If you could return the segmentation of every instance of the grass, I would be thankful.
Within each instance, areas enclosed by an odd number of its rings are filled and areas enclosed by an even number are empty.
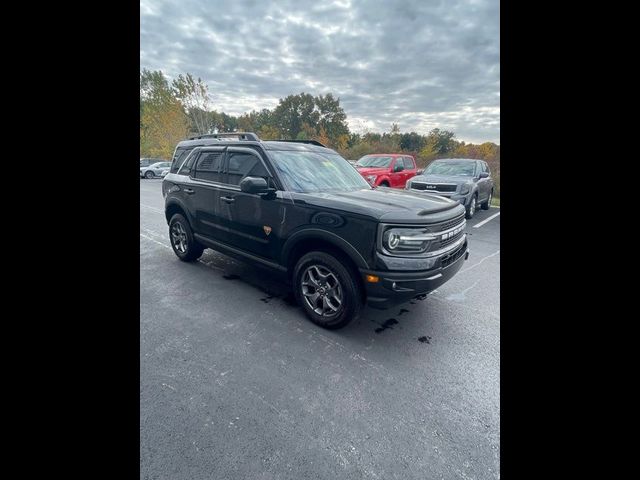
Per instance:
[[[500,207],[500,199],[501,198],[493,196],[491,204],[493,206]]]

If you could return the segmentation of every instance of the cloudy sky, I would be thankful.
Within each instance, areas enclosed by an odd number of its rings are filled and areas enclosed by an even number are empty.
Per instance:
[[[398,123],[401,131],[416,131],[423,134],[436,127],[455,131],[457,139],[469,142],[500,141],[499,0],[324,0],[262,1],[240,0],[140,0],[140,68],[161,70],[170,78],[188,72],[203,79],[209,86],[217,110],[236,115],[255,109],[276,107],[279,98],[302,92],[318,95],[331,92],[340,98],[353,131],[388,131],[392,123]]]

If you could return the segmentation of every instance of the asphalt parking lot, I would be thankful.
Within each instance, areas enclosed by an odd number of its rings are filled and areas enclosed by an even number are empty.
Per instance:
[[[140,477],[144,479],[451,479],[499,479],[500,441],[500,220],[499,209],[480,210],[467,224],[471,255],[457,276],[426,298],[384,311],[366,308],[359,319],[340,331],[326,331],[310,323],[292,300],[287,288],[269,273],[207,249],[200,261],[190,264],[179,261],[170,248],[159,180],[140,180]]]

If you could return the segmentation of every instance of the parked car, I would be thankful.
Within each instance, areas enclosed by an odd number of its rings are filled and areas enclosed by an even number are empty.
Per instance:
[[[155,163],[162,162],[166,161],[166,160],[155,158],[140,158],[140,167],[148,167]]]
[[[494,184],[488,164],[484,161],[473,159],[438,159],[429,164],[422,174],[414,177],[407,183],[406,189],[413,191],[419,191],[433,193],[455,200],[465,207],[466,213],[466,218],[470,219],[474,215],[478,205],[485,210],[489,209],[494,191]]]
[[[374,188],[340,155],[316,141],[262,141],[254,133],[218,134],[218,141],[193,147],[194,138],[180,143],[176,149],[190,147],[190,151],[164,178],[162,186],[171,247],[179,259],[186,262],[197,260],[206,248],[279,272],[289,279],[298,303],[312,322],[329,329],[344,327],[359,314],[365,302],[375,308],[388,308],[433,291],[455,275],[469,255],[465,227],[464,208],[456,202],[439,196],[414,193],[404,190]],[[237,135],[236,141],[224,140]]]
[[[155,163],[147,167],[140,167],[140,178],[144,178],[151,179],[157,177],[161,177],[161,174],[165,171],[169,171],[172,162],[168,162],[164,161],[166,162],[161,162]]]
[[[405,188],[406,181],[417,174],[416,164],[413,156],[402,154],[373,154],[364,156],[357,161],[355,165],[360,173],[371,185],[375,186],[399,188]]]

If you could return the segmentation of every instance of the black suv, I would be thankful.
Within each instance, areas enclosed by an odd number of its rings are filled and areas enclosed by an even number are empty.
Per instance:
[[[262,141],[252,132],[201,136],[181,142],[176,149],[171,170],[162,186],[172,249],[182,261],[195,261],[208,248],[282,272],[291,281],[297,301],[312,321],[325,328],[340,328],[356,318],[365,302],[373,307],[386,308],[431,292],[454,275],[468,257],[464,207],[457,202],[435,195],[371,186],[348,161],[332,150],[315,141]]]

